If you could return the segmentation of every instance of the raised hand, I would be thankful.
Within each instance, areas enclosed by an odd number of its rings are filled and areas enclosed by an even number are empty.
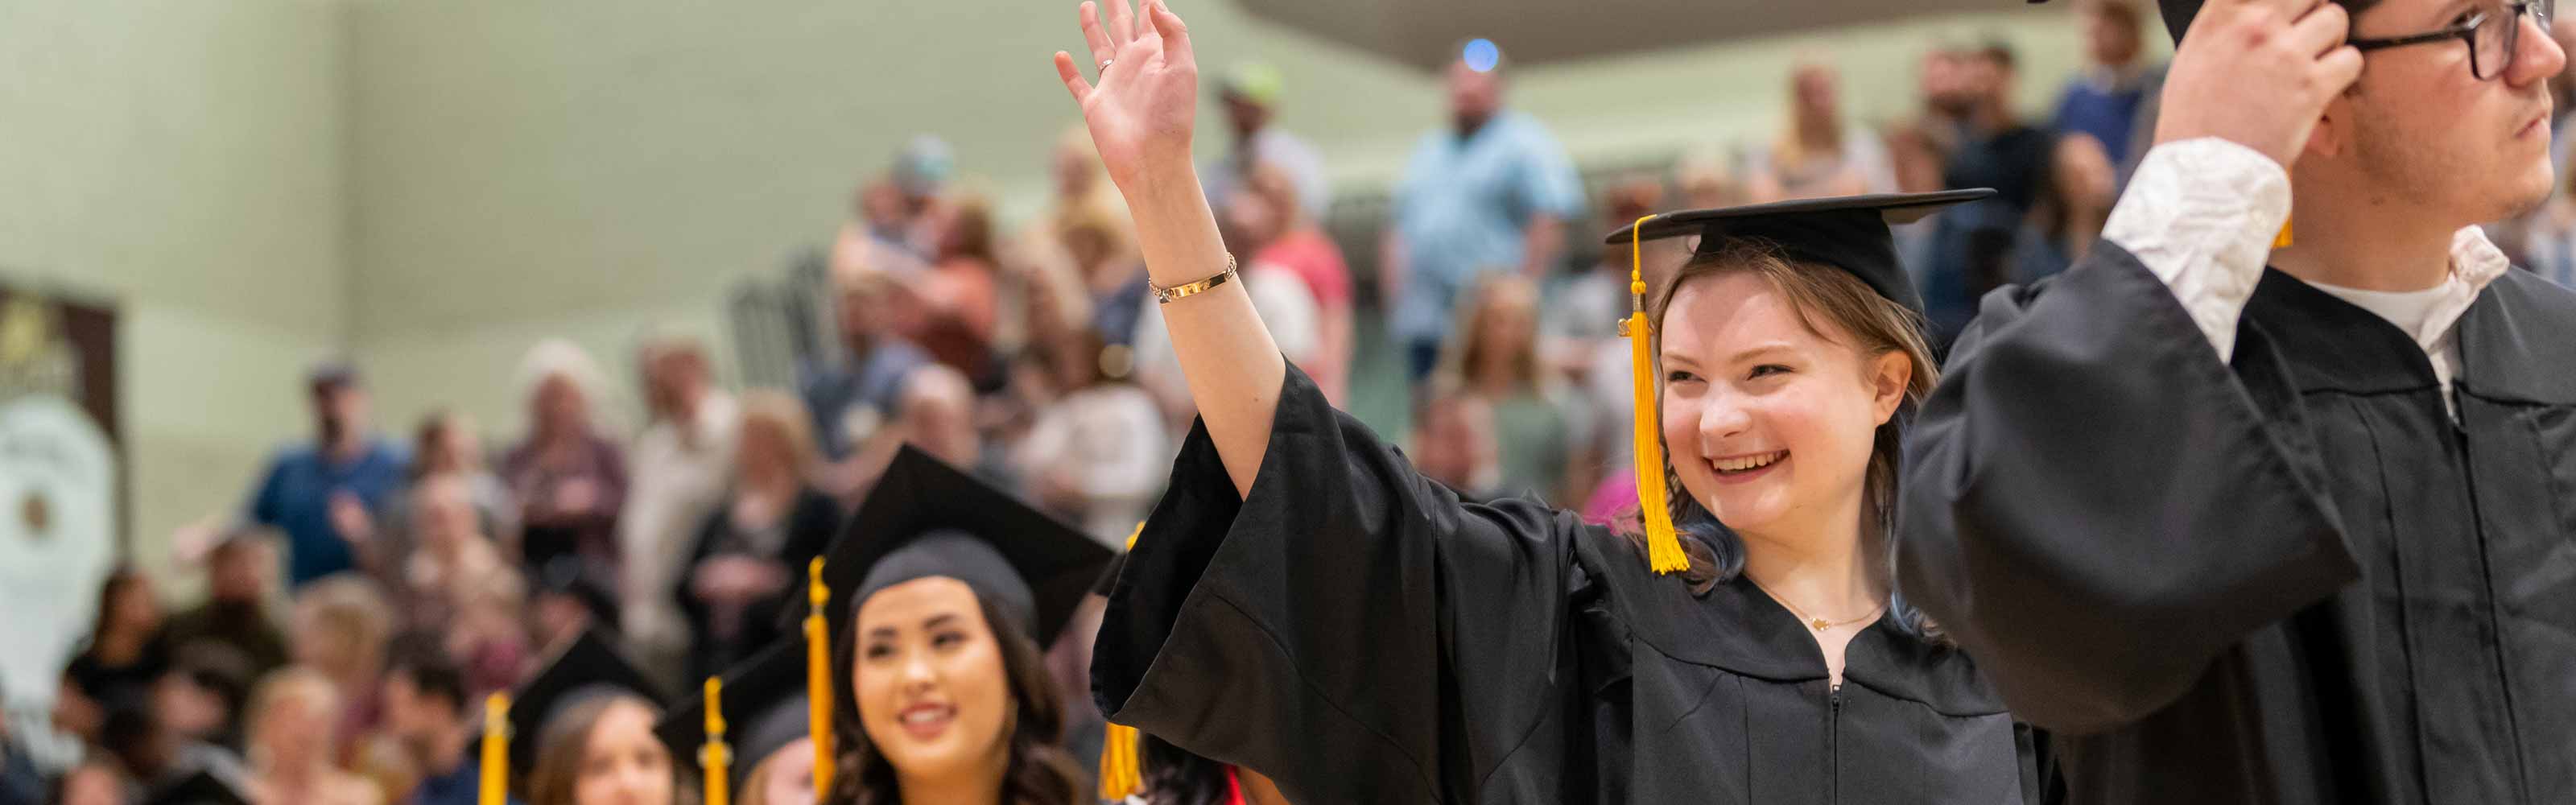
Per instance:
[[[2360,52],[2345,43],[2350,18],[2340,5],[2322,0],[2209,0],[2191,24],[2172,61],[2164,87],[2155,140],[2160,143],[2215,136],[2252,148],[2288,168],[2303,150],[2327,104],[2356,81],[2363,66]]]
[[[1081,26],[1099,76],[1096,84],[1084,80],[1072,56],[1059,50],[1053,57],[1058,74],[1082,110],[1092,141],[1113,181],[1126,191],[1160,171],[1188,168],[1197,100],[1197,69],[1185,26],[1160,0],[1148,0],[1131,12],[1128,0],[1106,0],[1106,18],[1100,3],[1085,2],[1080,5]]]

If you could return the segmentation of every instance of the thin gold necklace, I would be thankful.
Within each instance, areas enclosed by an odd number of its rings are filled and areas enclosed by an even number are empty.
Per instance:
[[[1842,620],[1833,620],[1809,615],[1783,597],[1774,592],[1748,574],[1746,578],[1778,604],[1816,631],[1824,631],[1831,628],[1858,623],[1875,618],[1883,612],[1886,605],[1882,602],[1862,615]]]

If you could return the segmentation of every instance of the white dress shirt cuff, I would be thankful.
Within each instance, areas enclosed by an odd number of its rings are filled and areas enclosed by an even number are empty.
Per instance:
[[[2103,237],[2128,251],[2169,287],[2224,361],[2231,357],[2238,318],[2263,273],[2269,253],[2289,213],[2290,189],[2286,171],[2266,155],[2224,139],[2208,137],[2159,145],[2146,154],[2104,226]]]

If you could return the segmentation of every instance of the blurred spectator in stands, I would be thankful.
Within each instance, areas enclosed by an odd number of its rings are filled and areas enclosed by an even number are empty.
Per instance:
[[[335,716],[345,709],[339,687],[324,672],[292,666],[272,674],[261,683],[253,697],[249,722],[251,749],[248,756],[259,801],[305,805],[371,805],[385,801],[382,792],[365,778],[341,771],[335,759],[342,753],[333,725]],[[364,680],[372,687],[372,675]]]
[[[378,713],[375,689],[376,676],[382,672],[385,648],[395,627],[394,616],[383,593],[366,577],[346,573],[310,585],[295,599],[291,633],[294,663],[299,673],[317,674],[336,691],[350,691],[352,695],[332,697],[340,708],[326,725],[334,746],[349,746],[376,726]]]
[[[1354,327],[1351,273],[1339,248],[1298,203],[1297,190],[1289,172],[1280,166],[1267,162],[1253,164],[1228,205],[1219,208],[1242,243],[1235,251],[1246,256],[1246,278],[1265,272],[1281,272],[1296,279],[1315,303],[1313,348],[1292,357],[1330,401],[1338,405],[1347,400]]]
[[[1150,508],[1168,474],[1172,453],[1156,403],[1133,383],[1113,378],[1100,364],[1104,346],[1095,334],[1083,334],[1071,340],[1043,345],[1053,369],[1055,387],[1064,391],[1038,413],[1027,437],[1014,447],[1010,461],[1032,500],[1069,521],[1080,524],[1095,538],[1118,549]]]
[[[409,805],[475,805],[479,800],[481,766],[474,723],[482,700],[469,694],[465,672],[445,656],[430,635],[415,635],[398,642],[381,687],[387,731],[420,775],[418,784],[394,801]]]
[[[903,285],[909,296],[895,307],[897,330],[928,352],[936,360],[960,370],[981,386],[998,385],[993,357],[1000,308],[998,264],[988,203],[978,196],[955,196],[934,206],[932,216],[940,236],[930,272]]]
[[[744,393],[738,425],[739,441],[727,496],[702,519],[675,585],[663,594],[675,600],[695,639],[688,654],[686,680],[715,675],[785,635],[779,629],[782,611],[806,607],[804,580],[808,564],[840,533],[841,505],[809,482],[816,463],[806,412],[791,394],[765,388]]]
[[[423,416],[415,430],[405,484],[415,487],[428,477],[444,475],[461,479],[467,486],[477,529],[505,558],[518,556],[518,507],[504,482],[486,466],[482,444],[473,420],[459,413],[441,410]],[[386,501],[386,514],[369,539],[360,542],[359,563],[386,585],[398,583],[399,563],[417,548],[410,489]]]
[[[1569,470],[1577,457],[1572,446],[1590,438],[1585,421],[1574,415],[1555,376],[1546,370],[1540,354],[1537,327],[1539,298],[1536,284],[1519,276],[1493,275],[1471,293],[1459,322],[1455,345],[1448,351],[1434,385],[1443,392],[1472,394],[1489,404],[1499,466],[1498,491],[1552,501],[1577,499],[1582,491],[1569,486]],[[1591,478],[1582,477],[1582,488],[1588,490]]]
[[[1504,108],[1505,72],[1500,55],[1486,50],[1473,65],[1463,56],[1446,67],[1450,127],[1425,134],[1413,152],[1393,197],[1392,221],[1384,241],[1380,277],[1385,299],[1392,300],[1392,335],[1407,357],[1412,381],[1422,381],[1439,362],[1441,345],[1453,328],[1452,315],[1460,299],[1488,272],[1516,272],[1535,281],[1547,275],[1561,255],[1566,222],[1578,215],[1583,203],[1581,180],[1561,146],[1536,118]]]
[[[900,292],[892,276],[859,262],[854,255],[836,254],[831,273],[836,298],[834,306],[840,342],[834,363],[804,366],[801,383],[804,400],[814,420],[818,446],[827,465],[820,482],[825,489],[846,500],[857,500],[856,492],[878,467],[851,459],[895,414],[898,396],[909,373],[931,363],[928,353],[889,327]]]
[[[250,687],[258,677],[251,672],[250,660],[231,646],[213,642],[182,643],[174,651],[173,665],[156,681],[152,693],[152,706],[170,729],[183,739],[237,752],[243,747],[240,721],[246,708]]]
[[[502,473],[523,510],[521,563],[526,567],[539,567],[559,556],[576,556],[602,578],[618,578],[617,518],[628,490],[624,453],[604,436],[594,420],[594,406],[604,385],[597,365],[585,351],[568,341],[550,338],[530,350],[517,372],[529,420],[529,434],[503,458]]]
[[[933,213],[954,172],[954,157],[947,143],[934,135],[916,135],[896,154],[883,179],[863,185],[856,204],[859,220],[869,238],[925,263],[934,260],[939,250],[939,231]]]
[[[1329,183],[1319,154],[1309,143],[1273,124],[1285,85],[1284,75],[1272,65],[1253,61],[1233,64],[1216,85],[1232,135],[1227,151],[1201,172],[1209,203],[1216,209],[1224,209],[1235,193],[1243,190],[1256,165],[1266,163],[1278,167],[1293,189],[1295,203],[1307,219],[1323,220],[1330,202]]]
[[[456,475],[433,475],[414,485],[411,504],[418,541],[414,551],[398,561],[389,587],[398,611],[398,629],[441,629],[453,624],[477,588],[504,574],[516,575],[516,569],[493,545],[493,541],[481,532],[468,480]]]
[[[354,367],[340,363],[325,363],[308,373],[307,386],[316,424],[314,443],[285,448],[271,461],[249,502],[247,519],[285,532],[290,587],[299,587],[318,578],[357,567],[352,542],[366,540],[373,532],[372,520],[401,487],[406,460],[400,448],[369,432],[368,396]]]
[[[1783,130],[1766,145],[1755,149],[1746,163],[1749,202],[1760,203],[1791,199],[1895,192],[1896,182],[1886,148],[1878,136],[1865,127],[1846,122],[1840,107],[1840,74],[1831,66],[1815,60],[1793,65],[1790,75],[1790,109]]]
[[[114,569],[101,583],[90,639],[65,667],[56,704],[56,719],[68,730],[87,739],[98,739],[109,712],[121,707],[149,705],[151,685],[170,667],[170,647],[162,630],[163,612],[152,582],[137,569],[128,566]]]
[[[1414,428],[1409,456],[1419,471],[1469,500],[1485,501],[1506,493],[1500,487],[1499,451],[1492,407],[1486,400],[1469,393],[1435,393],[1421,405],[1413,418]]]
[[[249,527],[238,527],[218,538],[203,560],[207,575],[206,601],[171,618],[166,627],[169,643],[178,648],[202,642],[220,644],[238,652],[246,660],[245,677],[255,679],[290,661],[287,639],[269,610],[269,596],[277,563],[271,540]]]
[[[1545,294],[1549,302],[1540,313],[1541,353],[1547,371],[1563,391],[1573,428],[1588,437],[1570,443],[1569,467],[1580,468],[1566,479],[1571,483],[1605,466],[1622,465],[1632,448],[1624,424],[1633,406],[1628,346],[1618,327],[1629,311],[1632,268],[1652,265],[1668,271],[1688,260],[1675,239],[1642,243],[1652,254],[1643,262],[1632,261],[1630,243],[1606,243],[1594,269],[1559,282]],[[1601,231],[1612,231],[1648,214],[1666,210],[1662,184],[1649,175],[1616,181],[1604,190],[1600,205],[1604,215],[1595,225]]]
[[[2023,123],[2010,104],[2016,79],[2016,56],[2008,45],[1996,40],[1964,58],[1957,88],[1936,101],[1967,124],[1943,174],[1948,188],[1993,188],[1999,195],[1934,216],[1934,234],[1923,292],[1934,341],[1943,350],[1973,316],[1977,299],[2010,280],[2016,261],[2014,246],[2049,181],[2048,172],[2056,150],[2055,135]]]
[[[648,335],[637,351],[651,418],[630,451],[630,492],[619,521],[623,576],[620,580],[623,633],[648,668],[679,669],[691,638],[671,596],[700,527],[721,500],[733,471],[736,434],[741,417],[734,397],[714,387],[704,343],[672,332]],[[809,438],[802,450],[816,451],[808,422],[799,422],[797,431]]]
[[[2009,279],[2015,283],[2029,283],[2064,270],[2083,255],[2098,238],[2116,196],[2116,169],[2093,136],[2079,132],[2065,135],[2056,142],[2047,184],[2014,252],[2016,265]]]
[[[613,589],[614,581],[593,575],[577,560],[565,556],[537,569],[530,579],[531,587],[527,618],[528,644],[534,654],[542,656],[593,626],[616,632],[620,608]]]
[[[2116,172],[2114,183],[2153,140],[2152,101],[2161,91],[2163,67],[2149,63],[2146,53],[2145,6],[2138,0],[2086,0],[2078,4],[2085,64],[2059,95],[2053,125],[2061,134],[2089,134]]]

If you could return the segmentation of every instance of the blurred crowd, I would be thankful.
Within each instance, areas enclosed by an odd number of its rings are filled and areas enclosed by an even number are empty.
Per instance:
[[[1192,413],[1118,195],[1078,128],[1053,143],[1053,199],[1036,218],[1006,227],[987,200],[959,189],[953,157],[936,137],[918,137],[858,188],[828,254],[838,341],[802,368],[797,388],[721,388],[706,342],[656,333],[633,351],[650,416],[634,433],[608,427],[597,414],[607,377],[597,357],[564,340],[536,344],[516,373],[526,432],[497,435],[452,412],[426,415],[397,440],[371,418],[366,377],[351,364],[320,365],[308,377],[313,429],[247,484],[237,519],[178,539],[182,562],[205,576],[205,600],[175,612],[150,575],[120,569],[98,590],[96,629],[64,671],[52,725],[91,748],[71,769],[39,771],[14,744],[0,764],[0,802],[131,803],[163,782],[212,766],[235,768],[285,803],[471,802],[472,780],[459,780],[481,696],[513,685],[550,646],[593,625],[615,628],[675,691],[777,639],[782,608],[802,607],[802,574],[905,442],[1011,490],[1116,547],[1154,504]],[[1533,494],[1607,521],[1633,508],[1627,349],[1614,326],[1629,310],[1630,251],[1585,242],[1649,212],[1848,194],[1993,187],[1995,198],[1899,230],[1938,340],[1955,335],[1985,291],[2058,272],[2093,244],[2128,171],[2151,141],[2161,71],[2146,48],[2156,24],[2140,1],[2094,0],[2073,30],[2087,61],[2042,116],[2017,110],[2018,60],[2004,43],[1936,44],[1918,62],[1918,107],[1902,119],[1868,126],[1843,110],[1837,69],[1822,60],[1792,66],[1782,127],[1767,139],[1682,154],[1663,172],[1585,177],[1539,119],[1512,109],[1506,65],[1457,63],[1447,68],[1448,122],[1421,137],[1391,195],[1375,242],[1349,243],[1326,232],[1336,202],[1320,152],[1276,122],[1285,79],[1272,67],[1240,64],[1215,77],[1230,137],[1201,173],[1243,280],[1287,356],[1338,404],[1363,383],[1401,383],[1411,409],[1408,457],[1466,497]],[[2527,268],[2576,284],[2576,195],[2563,191],[2525,219],[2496,224],[2495,237]],[[1392,370],[1363,376],[1363,331]],[[1056,663],[1068,692],[1085,689],[1079,663]],[[1373,277],[1356,273],[1345,249],[1372,249]],[[1651,276],[1681,263],[1678,252],[1640,261]]]

